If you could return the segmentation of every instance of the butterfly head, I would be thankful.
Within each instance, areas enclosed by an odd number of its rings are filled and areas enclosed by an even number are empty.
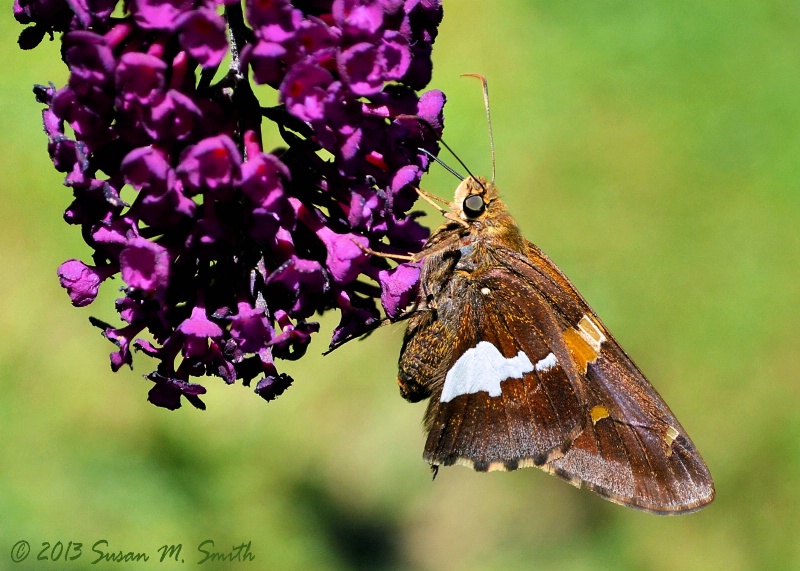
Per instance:
[[[474,178],[470,176],[464,179],[456,189],[453,204],[453,210],[460,219],[468,222],[488,218],[500,205],[497,188],[482,177]]]
[[[522,237],[516,224],[500,198],[497,188],[490,182],[481,177],[470,177],[464,179],[457,187],[452,205],[454,215],[460,220],[467,231],[475,236],[479,235],[502,244],[506,247],[521,251],[525,250],[525,241]]]

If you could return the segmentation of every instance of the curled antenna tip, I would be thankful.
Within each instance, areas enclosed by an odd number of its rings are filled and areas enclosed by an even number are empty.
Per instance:
[[[460,77],[471,77],[476,78],[480,80],[484,83],[486,83],[486,78],[482,74],[472,73],[465,73],[460,75],[462,76]]]

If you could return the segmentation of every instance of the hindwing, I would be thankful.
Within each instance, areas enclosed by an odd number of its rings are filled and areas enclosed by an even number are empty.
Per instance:
[[[506,470],[535,465],[578,486],[585,486],[614,502],[664,514],[695,510],[713,500],[714,488],[707,467],[672,412],[565,276],[539,249],[529,243],[526,253],[494,245],[487,256],[494,262],[470,269],[454,255],[452,261],[436,261],[434,283],[423,274],[421,310],[412,317],[400,360],[400,386],[409,401],[431,397],[424,421],[428,434],[424,457],[433,466],[463,464],[480,471]]]

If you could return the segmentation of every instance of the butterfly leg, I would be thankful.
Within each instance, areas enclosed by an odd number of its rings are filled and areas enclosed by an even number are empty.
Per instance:
[[[446,218],[456,222],[465,227],[470,226],[467,222],[461,219],[451,211],[449,211],[441,206],[436,201],[449,205],[449,203],[442,198],[416,187],[414,188],[420,197],[427,202],[442,214]]]
[[[364,246],[355,240],[352,240],[355,245],[364,252],[370,255],[398,261],[409,262],[414,262],[419,260],[415,256],[407,254],[395,254],[379,252],[368,247]]]

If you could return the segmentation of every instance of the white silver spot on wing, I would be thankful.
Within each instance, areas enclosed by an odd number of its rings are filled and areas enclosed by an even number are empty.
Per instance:
[[[578,331],[580,335],[584,340],[595,352],[599,354],[602,343],[606,341],[607,339],[600,328],[588,314],[585,314],[580,321],[578,325]]]
[[[539,372],[549,370],[557,365],[557,360],[554,354],[551,352],[546,356],[535,364],[534,369]]]
[[[480,291],[481,294],[486,295],[490,294],[491,290],[487,287],[483,287]]]
[[[515,357],[505,358],[491,342],[481,341],[474,347],[462,354],[447,373],[441,396],[441,402],[447,402],[461,395],[476,393],[482,391],[488,392],[490,397],[498,397],[502,393],[500,383],[509,378],[522,378],[525,374],[534,370],[534,366],[526,354],[520,350]]]

